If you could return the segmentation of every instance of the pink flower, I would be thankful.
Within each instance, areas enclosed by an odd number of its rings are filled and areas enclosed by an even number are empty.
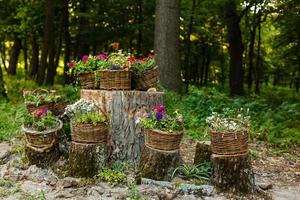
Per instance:
[[[158,105],[160,106],[155,106],[154,105],[153,110],[160,112],[165,112],[166,111],[166,107],[163,105]]]
[[[70,68],[73,68],[75,66],[76,62],[72,60],[72,62],[71,60],[68,64],[67,62],[67,66]]]
[[[105,59],[109,56],[106,54],[99,54],[95,56],[97,57],[95,58],[104,59]]]
[[[47,108],[43,108],[45,109],[39,109],[34,112],[34,116],[35,114],[38,118],[39,117],[46,115],[49,111],[49,109]]]
[[[137,62],[140,64],[144,63],[146,61],[144,59],[140,58],[136,60],[138,61]]]
[[[48,91],[53,94],[56,93],[56,90],[52,89]]]
[[[82,58],[82,62],[85,63],[88,59],[88,55],[84,55]]]

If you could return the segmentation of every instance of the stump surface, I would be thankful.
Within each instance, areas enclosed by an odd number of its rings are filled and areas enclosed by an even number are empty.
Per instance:
[[[138,111],[146,110],[150,110],[153,106],[158,105],[164,104],[165,98],[164,93],[160,92],[129,91],[117,91],[95,90],[81,90],[81,98],[95,103],[103,110],[109,113],[111,117],[110,124],[110,144],[113,150],[111,159],[114,161],[118,160],[136,163],[136,164],[140,161],[141,152],[144,142],[144,135],[139,124],[136,124],[135,120],[135,116]]]
[[[107,154],[107,145],[105,144],[85,144],[74,142],[72,142],[71,145],[70,149],[69,164],[70,165],[69,170],[70,176],[79,177],[91,177],[97,174],[101,168],[101,167],[105,166],[106,161],[107,157],[106,152]]]
[[[182,160],[180,156],[180,151],[178,150],[168,151],[156,150],[146,146],[144,146],[139,166],[139,172],[141,177],[146,178],[163,181],[161,180],[170,181],[171,179],[172,174],[176,167],[178,167],[182,162]]]
[[[254,194],[254,187],[255,183],[254,179],[254,175],[249,154],[247,154],[232,156],[224,156],[212,154],[211,160],[213,169],[212,176],[212,181],[220,191],[227,191],[247,193]]]

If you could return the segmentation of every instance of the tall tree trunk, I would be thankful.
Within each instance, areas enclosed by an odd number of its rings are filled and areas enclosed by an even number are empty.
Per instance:
[[[7,99],[7,98],[6,89],[5,91],[3,76],[2,68],[0,65],[0,98],[1,96],[6,99]]]
[[[210,54],[208,50],[207,52],[205,62],[205,70],[204,85],[207,86],[208,84],[209,71],[210,59]]]
[[[196,5],[196,0],[193,0],[192,4],[191,13],[190,20],[189,18],[188,31],[185,40],[185,50],[186,48],[185,55],[184,65],[185,73],[185,81],[186,87],[188,87],[191,77],[191,72],[190,59],[191,46],[190,37],[192,32],[193,26],[194,17],[194,13]]]
[[[298,56],[298,74],[296,80],[296,91],[299,92],[300,84],[300,56]]]
[[[255,93],[258,94],[260,93],[260,85],[259,87],[260,81],[261,65],[260,59],[261,60],[260,56],[261,40],[261,17],[262,13],[260,12],[262,12],[260,9],[258,16],[258,38],[257,51],[257,55],[255,71]]]
[[[35,34],[33,34],[31,39],[33,40],[31,41],[32,47],[32,53],[30,61],[30,69],[29,76],[31,79],[36,78],[37,72],[38,72],[39,56],[39,47],[37,42],[37,38]]]
[[[25,39],[24,42],[23,49],[24,61],[25,75],[25,80],[27,80],[28,76],[28,58],[27,47],[27,43]]]
[[[249,48],[248,63],[249,61],[248,76],[247,80],[248,82],[248,89],[249,95],[251,92],[252,85],[253,79],[253,65],[254,51],[254,47],[256,31],[256,25],[254,24],[251,30],[251,27],[250,30],[250,35]]]
[[[159,74],[160,84],[167,89],[179,92],[181,92],[181,75],[180,71],[179,48],[179,28],[180,6],[180,0],[156,0],[156,4],[155,33],[155,50],[158,54],[154,57],[159,67]]]
[[[71,43],[71,39],[69,31],[69,15],[68,6],[69,0],[64,0],[63,9],[63,17],[64,15],[63,22],[63,32],[65,44],[64,65],[64,71],[65,83],[70,83],[70,78],[68,74],[68,72],[69,68],[68,68],[67,64],[70,60],[70,55]]]
[[[14,40],[14,45],[13,45],[11,50],[10,53],[10,57],[8,69],[8,74],[11,75],[16,75],[18,60],[20,52],[22,46],[21,44],[21,40],[17,38],[17,39]]]
[[[244,76],[243,67],[243,52],[244,48],[242,42],[242,37],[239,23],[240,21],[240,16],[238,16],[236,8],[236,1],[234,0],[230,0],[226,1],[224,9],[225,9],[225,22],[227,27],[228,35],[229,48],[230,62],[229,78],[230,80],[230,94],[233,95],[243,95],[244,93],[243,82],[243,74]]]
[[[202,86],[204,83],[205,65],[206,61],[206,48],[204,44],[202,47],[202,61],[200,73],[200,85]]]
[[[45,77],[45,72],[47,68],[47,60],[49,51],[49,47],[51,42],[50,40],[53,33],[53,28],[54,8],[54,4],[53,0],[47,0],[45,9],[46,11],[46,15],[44,32],[43,41],[42,53],[40,63],[40,65],[38,69],[37,79],[37,83],[40,85],[42,85],[44,81]]]
[[[221,70],[221,82],[222,88],[224,88],[225,82],[225,56],[223,46],[224,42],[223,41],[223,34],[221,37],[221,58],[220,62]]]
[[[138,21],[137,19],[138,26],[138,30],[137,47],[137,53],[140,57],[142,53],[143,32],[143,26],[142,28],[143,20],[143,0],[137,0],[138,16]]]
[[[2,42],[1,40],[0,53],[0,55],[2,63],[2,66],[3,64],[5,70],[7,71],[8,69],[7,70],[6,59],[6,48],[4,38]]]
[[[53,35],[53,33],[50,38],[49,49],[49,60],[47,68],[47,72],[46,83],[48,85],[53,85],[56,73],[55,58],[55,43]]]

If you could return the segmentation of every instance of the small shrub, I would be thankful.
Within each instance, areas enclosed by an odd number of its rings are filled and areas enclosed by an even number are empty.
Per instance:
[[[119,184],[126,184],[126,174],[122,172],[107,168],[103,168],[100,173],[99,177],[100,181],[102,181],[106,182],[112,187],[114,187]]]

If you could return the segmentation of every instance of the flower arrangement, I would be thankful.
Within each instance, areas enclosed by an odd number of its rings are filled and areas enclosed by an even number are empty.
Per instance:
[[[248,115],[249,111],[249,109],[244,110],[242,107],[235,115],[225,116],[220,114],[216,112],[212,112],[212,115],[206,118],[206,121],[209,126],[210,129],[217,132],[242,132],[247,131],[249,126],[250,126],[250,116]]]
[[[87,124],[91,124],[96,125],[100,123],[106,123],[108,121],[107,116],[102,113],[103,114],[99,114],[95,112],[79,112],[75,114],[74,121],[75,119],[76,123]]]
[[[130,56],[132,57],[128,57],[128,61],[129,59],[131,66],[132,64],[133,71],[137,74],[142,74],[151,69],[155,67],[156,65],[154,60],[154,56],[153,54],[149,54],[147,57],[143,58],[137,58]]]
[[[61,96],[56,94],[56,90],[50,89],[52,90],[39,89],[31,91],[29,90],[23,90],[23,96],[26,104],[34,104],[37,106],[52,103],[56,103],[64,101],[64,98]]]
[[[55,128],[59,125],[58,122],[57,118],[46,108],[42,109],[39,109],[34,112],[35,113],[29,114],[25,114],[24,119],[24,127],[30,129],[38,131],[44,131],[49,130]]]
[[[157,129],[163,131],[164,131],[170,134],[182,131],[183,130],[184,122],[183,115],[178,112],[180,111],[176,110],[170,114],[167,114],[166,106],[162,105],[157,105],[159,106],[154,106],[150,112],[144,112],[142,115],[139,111],[136,115],[136,123],[140,123],[143,128],[146,129]]]

